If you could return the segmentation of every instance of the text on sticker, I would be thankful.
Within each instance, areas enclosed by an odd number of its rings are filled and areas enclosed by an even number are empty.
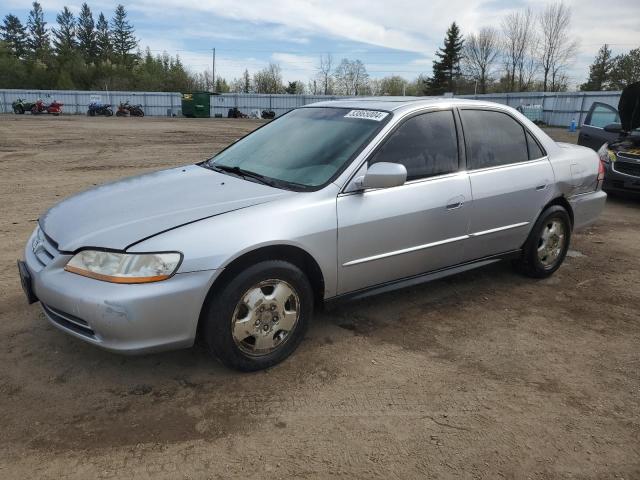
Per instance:
[[[377,111],[369,110],[352,110],[344,116],[347,118],[358,118],[379,121],[383,120],[388,114],[388,112]]]

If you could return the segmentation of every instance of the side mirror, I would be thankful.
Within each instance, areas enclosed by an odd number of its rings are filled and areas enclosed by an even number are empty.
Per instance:
[[[618,123],[613,123],[609,124],[604,127],[604,131],[611,133],[622,133],[622,125]]]
[[[407,172],[405,166],[397,163],[381,162],[373,164],[369,167],[364,175],[355,179],[356,186],[362,189],[373,188],[388,188],[402,185],[406,182]]]

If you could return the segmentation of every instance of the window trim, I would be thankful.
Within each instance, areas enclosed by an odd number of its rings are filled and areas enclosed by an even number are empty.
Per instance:
[[[369,162],[391,138],[397,130],[403,126],[407,122],[418,116],[427,115],[431,113],[443,112],[451,112],[455,130],[458,159],[458,168],[450,172],[421,177],[406,181],[404,185],[407,185],[431,179],[455,175],[463,170],[463,149],[461,143],[461,128],[456,117],[454,108],[450,107],[448,108],[423,110],[412,112],[399,120],[387,133],[385,136],[367,156],[364,161],[356,171],[355,176],[363,165],[369,165]],[[353,177],[347,182],[347,186],[352,181]]]
[[[521,121],[509,112],[500,108],[495,108],[487,106],[477,107],[469,106],[457,107],[460,117],[460,122],[462,126],[462,130],[464,139],[465,151],[465,159],[466,169],[469,173],[474,172],[483,171],[512,166],[526,164],[543,160],[548,160],[548,154],[546,150],[534,133],[529,130]],[[469,148],[466,134],[464,132],[464,124],[462,118],[462,111],[465,110],[482,111],[495,112],[503,114],[507,116],[519,124],[523,131],[527,148],[527,158],[530,155],[528,143],[526,137],[526,133],[528,132],[537,144],[543,154],[543,156],[536,159],[529,159],[524,161],[479,168],[471,168],[471,163],[468,154]]]

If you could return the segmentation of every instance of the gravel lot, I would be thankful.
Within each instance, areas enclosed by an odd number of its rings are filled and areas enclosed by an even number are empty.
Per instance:
[[[574,236],[571,256],[553,278],[540,281],[519,277],[505,263],[320,313],[297,353],[283,364],[266,372],[241,374],[224,369],[200,348],[140,357],[124,357],[106,353],[63,334],[47,324],[38,305],[26,306],[14,264],[39,215],[63,197],[112,179],[200,160],[260,124],[247,120],[128,119],[112,118],[1,116],[0,121],[0,271],[0,479],[185,478],[441,478],[640,478],[640,200],[611,198],[598,224]],[[551,134],[575,142],[575,136],[558,129]]]

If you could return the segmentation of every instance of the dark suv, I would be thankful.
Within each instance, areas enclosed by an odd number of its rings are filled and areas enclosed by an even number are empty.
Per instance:
[[[603,188],[608,191],[623,191],[640,193],[640,82],[629,85],[623,91],[617,109],[607,104],[595,102],[591,107],[580,130],[578,144],[589,147],[597,151],[605,166],[605,178]]]

